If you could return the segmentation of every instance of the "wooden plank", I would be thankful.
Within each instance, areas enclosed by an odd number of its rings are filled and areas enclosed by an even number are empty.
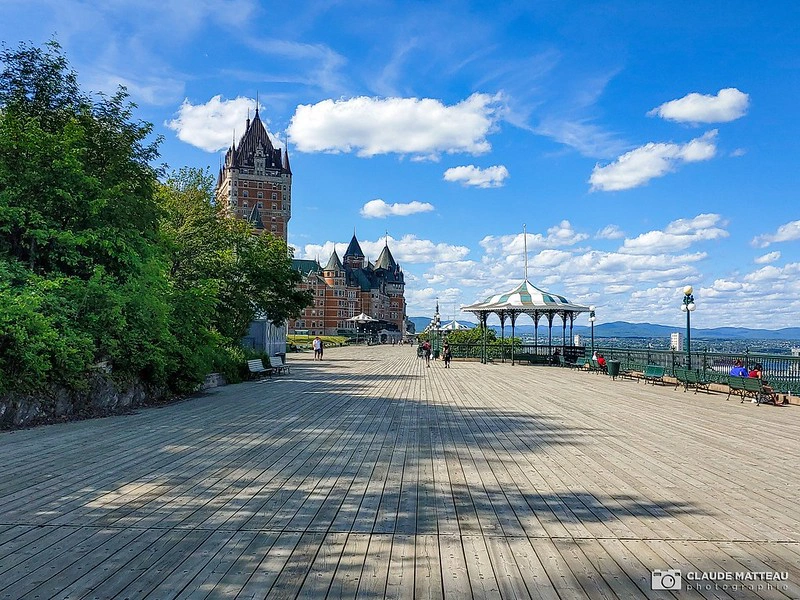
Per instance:
[[[384,598],[387,593],[387,578],[389,573],[393,536],[389,534],[372,534],[369,539],[369,545],[366,554],[357,593],[357,598]]]
[[[438,536],[434,535],[418,534],[413,541],[416,543],[415,556],[414,597],[421,600],[438,600],[443,598],[443,588],[440,552]]]
[[[325,538],[310,568],[308,573],[299,590],[298,597],[310,600],[319,600],[328,597],[328,592],[349,534],[339,533],[328,533]]]
[[[518,567],[512,551],[505,537],[493,536],[487,536],[485,539],[490,559],[502,598],[507,599],[530,599],[531,597]]]
[[[204,567],[198,570],[192,579],[176,596],[176,600],[198,600],[207,597],[212,591],[255,538],[257,532],[239,531],[232,535],[225,546],[218,551],[214,556],[210,558]]]
[[[388,573],[386,587],[385,598],[395,600],[413,600],[415,589],[415,542],[413,536],[405,535],[393,535],[391,554],[388,566]]]
[[[471,535],[465,535],[462,539],[472,595],[475,600],[488,600],[502,597],[500,593],[499,586],[493,570],[483,536]]]
[[[371,536],[369,534],[351,533],[347,538],[329,589],[329,595],[333,598],[355,598],[357,594],[360,583]]]
[[[467,562],[461,536],[449,535],[439,535],[440,554],[442,565],[442,577],[444,594],[445,598],[460,598],[468,599],[473,598],[472,590],[470,584],[470,577],[467,567]]]

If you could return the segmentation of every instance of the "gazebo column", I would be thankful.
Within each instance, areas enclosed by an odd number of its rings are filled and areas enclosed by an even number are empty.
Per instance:
[[[505,356],[504,333],[504,326],[507,315],[504,311],[499,312],[499,316],[501,323],[501,362],[504,363],[505,361]]]
[[[515,363],[515,354],[514,350],[515,332],[515,322],[517,317],[517,313],[512,311],[510,315],[511,320],[512,336],[511,343],[512,367]]]
[[[562,349],[561,351],[563,356],[566,346],[566,312],[561,313],[562,321]]]
[[[487,334],[487,328],[488,312],[482,312],[481,315],[481,323],[483,330],[483,338],[481,364],[487,364],[486,356]]]
[[[574,346],[574,339],[573,330],[574,320],[575,314],[571,312],[569,313],[570,327],[570,346]]]
[[[552,333],[553,315],[552,311],[547,313],[548,323],[548,356],[552,355]]]
[[[538,354],[538,325],[541,315],[538,311],[534,311],[533,316],[534,324],[535,328],[534,335],[534,354]]]

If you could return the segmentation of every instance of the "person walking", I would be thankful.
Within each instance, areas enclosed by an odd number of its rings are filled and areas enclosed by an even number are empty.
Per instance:
[[[423,344],[423,353],[427,368],[431,368],[430,367],[431,347],[430,342],[426,340]]]
[[[312,345],[314,352],[314,360],[321,360],[322,356],[322,342],[319,336],[318,336],[313,339]]]
[[[443,356],[444,364],[445,368],[450,368],[450,362],[452,358],[451,348],[446,341],[443,346]]]

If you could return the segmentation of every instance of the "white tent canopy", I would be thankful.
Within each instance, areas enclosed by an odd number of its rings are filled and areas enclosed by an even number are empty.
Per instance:
[[[362,312],[358,315],[354,316],[346,320],[363,324],[377,321],[378,320]]]

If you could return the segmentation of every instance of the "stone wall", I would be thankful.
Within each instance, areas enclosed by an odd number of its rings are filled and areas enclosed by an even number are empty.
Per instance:
[[[88,380],[86,389],[79,391],[56,387],[52,387],[35,394],[22,394],[16,393],[0,396],[0,429],[10,429],[60,421],[96,417],[122,413],[147,404],[169,401],[170,396],[166,390],[153,389],[138,381],[122,384],[115,382],[106,374],[94,374]]]

